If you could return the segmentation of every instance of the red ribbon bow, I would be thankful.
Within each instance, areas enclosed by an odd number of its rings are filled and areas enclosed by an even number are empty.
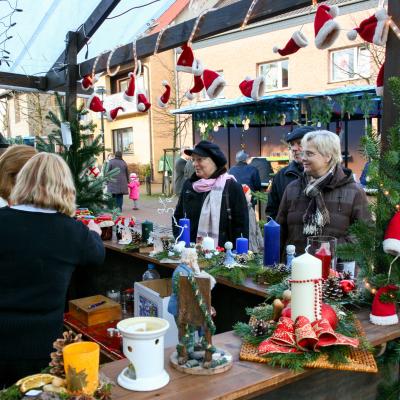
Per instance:
[[[335,345],[346,345],[354,347],[358,347],[359,343],[358,339],[348,337],[335,332],[327,319],[316,320],[311,324],[307,317],[299,316],[294,323],[290,318],[282,317],[279,320],[273,335],[269,338],[265,340],[258,346],[258,355],[265,355],[271,353],[299,353],[312,350],[318,352],[320,348]]]

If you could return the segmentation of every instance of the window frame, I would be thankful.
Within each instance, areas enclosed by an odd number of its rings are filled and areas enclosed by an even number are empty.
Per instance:
[[[130,127],[124,127],[113,129],[111,130],[112,136],[113,150],[114,154],[117,151],[122,151],[123,153],[124,154],[135,155],[135,148],[134,131],[132,126],[128,126]],[[118,140],[118,134],[122,134],[125,133],[120,131],[129,131],[130,129],[130,132],[126,133],[130,133],[132,136],[132,151],[127,151],[123,149],[123,140],[122,143],[122,149],[119,149],[118,146],[119,141]]]
[[[276,87],[269,88],[267,84],[267,79],[266,77],[265,93],[264,91],[265,94],[273,91],[278,91],[287,90],[290,88],[289,81],[290,83],[289,74],[289,59],[290,58],[286,57],[284,58],[278,59],[257,63],[257,76],[261,76],[262,75],[261,70],[263,65],[278,63],[280,65],[281,81],[282,82],[283,81],[282,76],[282,64],[283,62],[287,62],[287,86],[282,86],[275,88]]]

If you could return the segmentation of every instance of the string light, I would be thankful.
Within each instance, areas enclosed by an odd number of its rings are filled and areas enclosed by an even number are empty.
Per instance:
[[[159,45],[161,41],[161,38],[164,32],[168,29],[170,25],[167,25],[167,26],[161,29],[157,37],[156,43],[153,55],[156,55],[158,51]]]
[[[258,0],[253,0],[247,12],[240,29],[243,30],[247,25],[249,19]]]
[[[189,39],[187,43],[190,47],[193,40],[197,30],[201,19],[209,12],[215,11],[217,9],[215,8],[211,8],[207,10],[205,10],[201,13],[200,13],[195,22],[191,33],[189,37]]]
[[[392,30],[398,38],[399,40],[400,38],[400,30],[399,28],[392,19],[390,16],[387,23]]]
[[[371,285],[365,278],[364,280],[364,285],[367,290],[372,294],[375,294],[376,293],[376,289],[371,287]]]
[[[221,125],[222,124],[218,121],[214,124],[213,128],[214,132],[218,132],[219,128]]]
[[[96,70],[97,64],[99,60],[102,56],[103,55],[107,53],[107,51],[104,51],[100,53],[95,60],[95,61],[92,68],[92,72],[91,74],[92,78],[95,77]]]
[[[245,131],[249,129],[250,121],[250,120],[247,116],[243,121],[242,119],[243,129],[244,131],[245,129]]]
[[[118,48],[122,46],[123,45],[118,45],[114,47],[114,48],[109,54],[107,61],[107,72],[110,77],[112,77],[116,75],[119,71],[120,70],[120,66],[119,64],[113,72],[111,72],[110,67],[110,65],[111,59],[114,53]]]
[[[203,135],[205,133],[208,126],[208,124],[206,123],[201,122],[199,123],[200,131]]]

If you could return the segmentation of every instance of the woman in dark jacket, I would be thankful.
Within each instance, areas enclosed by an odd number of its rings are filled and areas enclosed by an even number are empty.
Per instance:
[[[118,151],[115,154],[115,158],[110,160],[108,163],[108,170],[111,170],[117,168],[119,169],[119,174],[110,181],[108,182],[107,189],[109,193],[111,193],[116,202],[117,207],[122,211],[123,199],[123,195],[128,193],[128,189],[129,177],[128,168],[126,162],[122,158],[122,152]]]
[[[282,246],[289,244],[295,245],[297,254],[303,253],[305,248],[308,236],[315,236],[322,235],[335,237],[341,243],[353,241],[348,232],[348,227],[357,220],[370,220],[371,218],[365,193],[355,182],[351,171],[341,167],[341,154],[339,137],[334,133],[327,131],[314,131],[306,134],[302,140],[302,161],[304,168],[304,174],[288,185],[284,193],[279,209],[277,220],[281,227]]]
[[[237,183],[233,177],[227,173],[225,166],[227,161],[225,156],[216,144],[206,141],[201,141],[193,149],[184,150],[187,155],[192,156],[195,172],[190,179],[185,181],[174,215],[178,223],[180,218],[186,217],[190,219],[190,241],[195,243],[198,237],[212,237],[216,245],[223,246],[226,241],[230,241],[235,245],[236,238],[242,236],[248,238],[249,226],[247,204],[241,185]],[[179,233],[179,228],[173,226],[175,238]]]

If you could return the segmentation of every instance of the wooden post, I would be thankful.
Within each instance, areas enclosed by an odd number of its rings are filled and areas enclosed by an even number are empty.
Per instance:
[[[75,113],[71,112],[73,108],[76,108],[77,92],[76,82],[78,79],[77,54],[77,45],[78,33],[69,31],[67,35],[66,58],[66,62],[67,66],[66,71],[66,88],[65,111],[65,116],[67,121],[71,122],[75,117]]]
[[[381,146],[382,152],[388,149],[388,129],[393,126],[394,122],[399,119],[399,110],[393,103],[393,99],[388,87],[388,78],[395,76],[400,77],[400,40],[390,27],[386,47],[386,51],[384,75],[383,118],[381,138]],[[388,0],[388,13],[396,25],[400,27],[400,8],[397,0]]]

